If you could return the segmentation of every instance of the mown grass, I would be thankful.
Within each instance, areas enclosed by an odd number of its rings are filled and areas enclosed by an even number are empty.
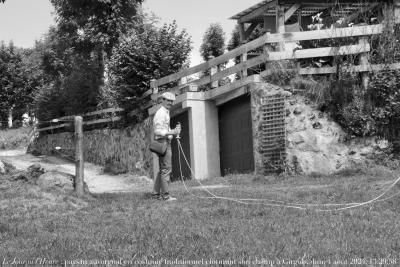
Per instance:
[[[400,197],[345,211],[323,212],[268,206],[260,204],[245,204],[219,199],[199,199],[188,193],[180,182],[172,183],[171,193],[179,199],[174,202],[163,202],[151,199],[148,193],[114,194],[104,194],[80,199],[59,191],[44,191],[37,187],[20,181],[10,181],[4,177],[0,181],[0,259],[15,259],[26,260],[44,258],[63,264],[65,260],[115,260],[122,259],[131,263],[158,263],[164,260],[218,260],[245,266],[249,264],[240,260],[265,262],[271,265],[280,265],[279,261],[297,261],[298,266],[305,266],[313,260],[329,261],[333,265],[334,260],[342,260],[343,266],[348,265],[356,258],[365,260],[394,259],[386,264],[394,266],[400,263]],[[368,200],[379,194],[398,174],[378,168],[366,173],[361,172],[349,177],[337,176],[268,177],[247,175],[236,175],[204,181],[204,184],[224,184],[230,187],[210,190],[219,196],[247,198],[270,198],[292,202],[314,203],[357,202]],[[202,190],[191,189],[198,196],[207,196]],[[189,181],[188,186],[192,187],[198,184],[194,181]],[[399,192],[398,185],[391,193]],[[224,266],[223,262],[212,262]]]
[[[32,128],[33,127],[20,127],[22,128],[12,129],[8,129],[0,130],[0,149],[13,149],[17,148],[26,147],[28,144],[29,140],[29,133],[31,132]]]

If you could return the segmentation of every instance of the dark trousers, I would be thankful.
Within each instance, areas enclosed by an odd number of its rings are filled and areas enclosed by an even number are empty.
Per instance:
[[[168,195],[169,193],[168,189],[168,185],[170,181],[170,177],[172,170],[172,160],[171,141],[166,139],[162,139],[164,140],[157,140],[160,142],[167,142],[168,144],[166,152],[167,153],[163,156],[158,156],[159,162],[159,171],[156,177],[154,184],[154,192],[157,194],[164,195]]]

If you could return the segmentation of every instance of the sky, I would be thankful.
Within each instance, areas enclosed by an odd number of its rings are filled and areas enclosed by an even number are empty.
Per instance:
[[[226,43],[230,40],[231,33],[237,21],[228,18],[248,8],[249,7],[262,1],[263,0],[145,0],[143,6],[147,11],[151,11],[160,18],[162,22],[170,23],[175,19],[179,28],[185,28],[192,37],[193,45],[193,49],[191,55],[191,66],[198,64],[202,61],[199,50],[201,45],[204,33],[211,23],[220,23],[222,26],[226,34]]]
[[[49,0],[7,0],[4,4],[0,4],[0,41],[5,41],[7,44],[11,39],[16,46],[27,48],[34,46],[35,40],[40,39],[47,31],[50,26],[56,24],[52,15],[54,10]]]
[[[231,34],[236,22],[228,18],[253,5],[262,0],[159,0],[145,0],[143,6],[146,12],[152,12],[160,18],[160,23],[170,23],[175,19],[179,28],[184,29],[192,36],[193,48],[190,58],[191,62],[191,66],[198,64],[202,61],[199,50],[204,33],[211,23],[220,23],[226,34],[226,44],[230,38]],[[27,48],[34,46],[35,41],[41,38],[47,31],[50,26],[55,24],[54,15],[54,10],[49,0],[6,0],[5,4],[0,4],[0,39],[8,43],[11,39],[16,46]]]

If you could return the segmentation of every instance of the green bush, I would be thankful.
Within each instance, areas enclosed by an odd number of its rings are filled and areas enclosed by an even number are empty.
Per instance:
[[[14,129],[0,130],[0,149],[13,149],[27,146],[29,141],[29,135],[32,129],[31,127],[20,127],[22,128]]]
[[[113,51],[111,58],[108,63],[109,93],[105,92],[105,95],[111,96],[113,101],[117,102],[119,106],[127,110],[133,110],[137,109],[149,99],[141,99],[141,95],[145,92],[150,89],[150,79],[157,79],[171,74],[177,72],[188,65],[188,60],[191,49],[191,40],[189,34],[184,30],[178,32],[178,27],[175,21],[170,24],[164,24],[160,29],[150,24],[144,24],[141,28],[133,30]],[[143,111],[141,115],[139,111],[135,115],[140,122],[148,113]],[[161,92],[165,86],[158,88]],[[108,88],[104,88],[106,92]]]
[[[388,128],[395,127],[399,128],[400,119],[399,121],[400,111],[400,95],[399,91],[400,85],[400,70],[385,70],[374,74],[371,78],[370,87],[369,89],[372,100],[374,104],[374,107],[372,115],[375,120],[376,121],[381,133],[384,133]]]
[[[344,107],[342,114],[343,121],[341,121],[342,127],[343,125],[345,129],[349,133],[356,136],[364,136],[362,137],[374,135],[376,131],[376,123],[374,119],[366,110],[364,98],[357,96],[353,101]]]

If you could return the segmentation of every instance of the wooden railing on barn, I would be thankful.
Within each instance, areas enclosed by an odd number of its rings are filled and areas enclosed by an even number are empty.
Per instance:
[[[241,79],[234,81],[230,88],[239,88],[241,80],[245,79],[248,69],[268,62],[284,60],[291,60],[311,58],[328,57],[343,55],[359,54],[361,64],[341,69],[343,71],[366,72],[380,70],[388,66],[369,64],[367,55],[371,48],[367,40],[368,36],[382,34],[384,27],[382,24],[373,25],[350,27],[298,32],[266,34],[224,54],[208,61],[161,78],[157,80],[152,80],[150,86],[151,88],[142,95],[142,99],[152,98],[142,108],[148,108],[156,104],[157,99],[161,93],[167,91],[172,92],[178,95],[183,93],[188,90],[192,86],[196,87],[204,85],[211,84],[211,91],[219,90],[218,86],[216,82],[232,74],[241,73]],[[357,44],[335,47],[327,47],[307,49],[302,49],[293,51],[271,52],[266,49],[268,44],[276,43],[339,38],[344,38],[346,37],[360,37]],[[307,68],[287,69],[284,71],[293,71],[303,75],[336,73],[336,67],[325,67],[321,68]],[[217,66],[238,57],[242,58],[240,63],[231,67],[221,70]],[[262,47],[264,52],[253,58],[246,60],[248,52],[256,49]],[[188,77],[198,73],[205,73],[209,71],[209,75],[188,81]],[[275,70],[267,69],[258,74],[262,77],[270,75]],[[400,69],[400,64],[396,63],[389,66],[389,68],[396,69]]]
[[[380,64],[369,64],[367,55],[372,50],[367,40],[368,36],[381,34],[384,28],[382,24],[372,25],[298,32],[266,34],[218,57],[159,79],[151,81],[150,88],[142,96],[142,100],[150,99],[142,105],[141,109],[146,109],[153,106],[161,93],[167,91],[180,95],[194,88],[209,84],[211,88],[205,96],[211,98],[247,84],[255,80],[247,76],[247,70],[255,66],[274,61],[327,57],[342,55],[360,55],[360,64],[351,66],[343,67],[341,71],[368,73],[372,71],[378,71],[386,68],[395,69],[400,69],[400,62],[388,65]],[[357,44],[335,47],[326,47],[288,51],[274,52],[268,51],[267,46],[274,43],[292,42],[338,38],[345,38],[348,37],[360,37]],[[121,108],[109,108],[80,115],[84,118],[83,126],[118,121],[122,118],[115,114],[125,110]],[[301,75],[328,74],[337,72],[337,67],[322,67],[320,68],[307,68],[283,69],[289,72],[296,72]],[[38,132],[70,127],[75,116],[66,116],[52,120],[52,125],[44,127],[38,127]],[[239,79],[219,88],[217,82],[224,78],[237,73],[241,74]],[[221,70],[217,66],[239,57],[241,62],[231,67]],[[247,60],[247,53],[261,47],[264,52],[253,58]],[[258,73],[262,77],[266,77],[279,69],[267,69]],[[205,73],[209,70],[209,75],[191,80],[187,79],[194,74]],[[107,118],[89,120],[90,116],[108,114]]]

